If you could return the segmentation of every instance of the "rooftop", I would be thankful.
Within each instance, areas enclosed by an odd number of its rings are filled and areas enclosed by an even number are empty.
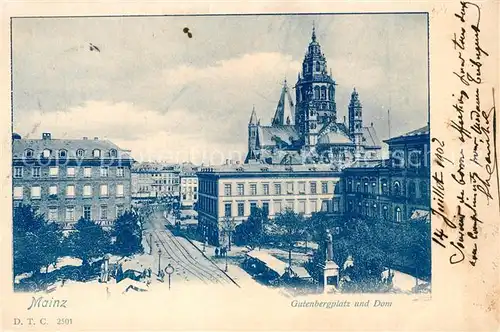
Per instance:
[[[229,164],[227,165],[200,167],[200,173],[254,173],[277,172],[289,173],[294,172],[339,172],[338,168],[334,165],[326,164],[281,165],[256,164]]]
[[[134,172],[170,172],[174,171],[176,172],[180,172],[180,165],[176,164],[165,163],[159,162],[138,162],[133,165],[131,170]]]
[[[429,128],[429,124],[425,126],[420,128],[406,133],[395,137],[392,137],[384,141],[387,143],[403,140],[412,138],[421,137],[428,135],[429,135],[430,131]]]
[[[130,151],[120,148],[109,140],[96,137],[90,139],[85,137],[81,139],[53,139],[50,133],[44,133],[41,139],[29,139],[17,138],[12,141],[12,153],[13,159],[24,158],[38,158],[42,156],[46,158],[84,159],[95,158],[94,151],[99,150],[99,158],[133,159],[129,154]]]

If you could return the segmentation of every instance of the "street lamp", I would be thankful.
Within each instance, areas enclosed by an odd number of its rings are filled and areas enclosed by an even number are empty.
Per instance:
[[[173,266],[169,263],[165,269],[165,271],[168,275],[168,279],[169,291],[171,287],[171,276],[175,270]]]
[[[160,278],[161,270],[161,256],[162,252],[160,247],[158,250],[159,259],[158,257],[158,275]]]
[[[229,271],[228,270],[228,258],[227,253],[226,251],[225,258],[225,272]]]

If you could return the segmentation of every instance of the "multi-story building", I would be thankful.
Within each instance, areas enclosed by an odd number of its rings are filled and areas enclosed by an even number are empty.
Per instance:
[[[41,139],[23,139],[18,135],[14,135],[12,144],[13,190],[13,200],[15,205],[22,203],[31,205],[40,213],[44,214],[48,220],[62,224],[64,228],[71,229],[78,219],[82,217],[96,222],[103,226],[110,226],[115,219],[124,211],[130,208],[131,200],[131,175],[130,168],[133,161],[127,150],[121,149],[108,140],[95,139],[52,139],[51,133],[44,133]]]
[[[327,165],[269,165],[229,164],[215,168],[203,168],[198,172],[199,186],[199,197],[197,206],[199,229],[208,239],[210,243],[218,243],[221,239],[221,223],[227,218],[231,218],[237,224],[246,220],[254,208],[261,207],[271,218],[288,208],[307,216],[322,210],[327,210],[332,201],[332,210],[336,211],[340,209],[340,192],[337,188],[337,184],[340,179],[338,168]]]
[[[186,163],[181,165],[180,182],[180,201],[181,207],[185,207],[190,208],[194,207],[196,202],[198,201],[198,178],[196,172],[198,171],[198,167],[190,163]]]
[[[429,125],[407,133],[384,141],[389,147],[390,158],[386,160],[357,162],[349,168],[344,169],[343,174],[342,186],[344,193],[344,208],[346,214],[359,214],[383,219],[396,222],[402,222],[416,218],[430,218],[430,148]]]
[[[132,166],[132,197],[135,199],[140,199],[149,198],[153,199],[157,198],[174,197],[178,197],[180,188],[180,169],[179,165],[158,163],[154,162],[147,162],[143,163],[137,163]]]

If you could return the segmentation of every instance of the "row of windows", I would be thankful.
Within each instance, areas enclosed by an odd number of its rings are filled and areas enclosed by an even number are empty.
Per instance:
[[[194,193],[188,192],[190,193],[183,193],[182,195],[182,199],[184,200],[188,199],[197,200],[197,195],[198,194]]]
[[[352,180],[348,180],[347,185],[347,192],[359,192],[375,194],[389,194],[388,179],[380,179],[380,193],[376,180],[372,179],[370,180],[366,180],[363,182],[358,181],[354,187]],[[416,186],[416,181],[409,180],[407,185],[408,189],[408,197],[420,197],[425,198],[429,196],[429,193],[427,184],[424,180],[419,182],[419,191],[417,195]],[[393,186],[392,194],[395,196],[400,196],[404,194],[402,191],[402,184],[397,180],[393,182],[392,188]]]
[[[41,153],[41,157],[45,158],[49,158],[53,155],[53,151],[50,149],[44,149]],[[60,158],[67,158],[68,156],[68,151],[65,149],[59,149],[57,155]],[[27,158],[34,158],[34,150],[30,149],[26,149],[24,152],[24,156]],[[95,149],[91,151],[94,158],[100,158],[103,152],[99,149]],[[84,157],[85,155],[85,150],[83,149],[77,149],[76,152],[76,156],[80,158]],[[108,152],[110,157],[117,157],[117,151],[116,149],[112,149]]]
[[[280,183],[273,183],[273,195],[280,195],[284,193],[289,194],[295,194],[295,182],[288,182],[284,184]],[[270,183],[264,183],[258,188],[257,183],[251,183],[249,186],[249,194],[253,196],[258,195],[270,195]],[[236,186],[236,195],[240,196],[244,196],[246,192],[244,183],[238,183]],[[309,182],[308,191],[309,194],[318,194],[317,182]],[[297,183],[298,194],[306,194],[306,181],[302,181]],[[233,196],[233,191],[232,184],[224,184],[224,196]],[[328,182],[324,181],[321,184],[321,194],[329,194]]]
[[[353,202],[350,200],[348,207],[349,212],[356,212],[367,216],[374,217],[379,217],[379,208],[376,203],[371,203],[365,202],[363,205],[360,201],[356,207],[353,206]],[[397,222],[402,222],[402,211],[400,207],[396,207],[394,210],[393,220]],[[390,212],[389,214],[389,209],[387,205],[382,205],[380,211],[381,217],[386,220],[389,220]]]
[[[157,184],[179,184],[179,181],[168,179],[170,180],[155,180],[154,183]]]
[[[196,184],[198,183],[197,179],[187,179],[183,178],[182,181],[183,184]]]
[[[233,202],[225,202],[224,205],[224,217],[232,217],[236,216],[241,217],[245,216],[245,210],[246,202],[236,202],[236,211],[233,211]],[[279,200],[275,200],[272,202],[274,210],[274,215],[284,211],[286,209],[295,209],[295,200],[287,200],[283,201]],[[307,200],[297,200],[297,213],[306,213],[306,208]],[[309,201],[309,213],[313,213],[318,212],[317,201]],[[269,215],[270,202],[263,202],[261,207],[266,215]],[[257,202],[250,202],[250,215],[258,206]],[[322,204],[321,209],[326,211],[328,205],[328,201],[323,201]]]
[[[178,187],[166,186],[162,186],[152,185],[152,190],[156,192],[169,192],[178,190]]]
[[[73,177],[77,176],[81,168],[82,176],[88,178],[92,177],[92,167],[66,167],[66,177]],[[24,167],[22,166],[15,166],[13,178],[22,178],[25,176]],[[48,173],[49,177],[58,177],[60,173],[60,166],[50,166]],[[41,178],[41,167],[36,166],[31,168],[31,176],[34,178]],[[100,177],[109,177],[109,167],[105,167],[100,167]],[[118,177],[124,177],[124,167],[118,166],[120,167],[116,167],[116,171],[115,175]]]
[[[64,221],[68,222],[72,222],[76,221],[76,212],[77,208],[74,206],[68,206],[64,208]],[[48,207],[48,215],[47,217],[49,221],[57,222],[63,220],[60,220],[60,207]],[[98,218],[100,220],[106,220],[110,217],[109,214],[109,209],[107,205],[99,205]],[[92,206],[88,205],[82,206],[82,212],[81,216],[85,219],[89,220],[93,220],[94,216],[92,214]],[[124,205],[116,205],[115,214],[116,218],[117,218],[124,213]]]
[[[74,198],[77,196],[76,189],[76,185],[70,184],[66,185],[64,195],[67,198]],[[32,186],[30,190],[30,199],[42,199],[42,191],[40,186]],[[13,189],[13,199],[24,199],[24,187],[20,186],[15,186]],[[56,185],[52,185],[48,187],[48,194],[49,198],[57,198],[59,194],[59,187]],[[93,186],[89,184],[85,184],[82,189],[82,197],[92,197],[93,193]],[[109,197],[109,188],[107,184],[101,184],[99,187],[99,197]],[[124,197],[124,184],[116,184],[116,197]]]

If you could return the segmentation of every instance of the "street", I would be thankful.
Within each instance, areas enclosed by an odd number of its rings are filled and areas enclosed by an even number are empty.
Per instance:
[[[152,255],[155,257],[155,264],[153,270],[156,274],[158,271],[158,265],[163,272],[165,268],[170,263],[174,268],[174,274],[176,279],[180,278],[186,281],[210,285],[216,284],[226,286],[237,286],[217,265],[207,258],[185,238],[174,236],[170,230],[166,229],[165,224],[169,222],[164,218],[163,211],[156,210],[146,222],[144,229],[144,236],[148,244],[151,239],[153,243]],[[149,252],[149,247],[145,247],[145,251]],[[160,262],[157,260],[160,256]]]

